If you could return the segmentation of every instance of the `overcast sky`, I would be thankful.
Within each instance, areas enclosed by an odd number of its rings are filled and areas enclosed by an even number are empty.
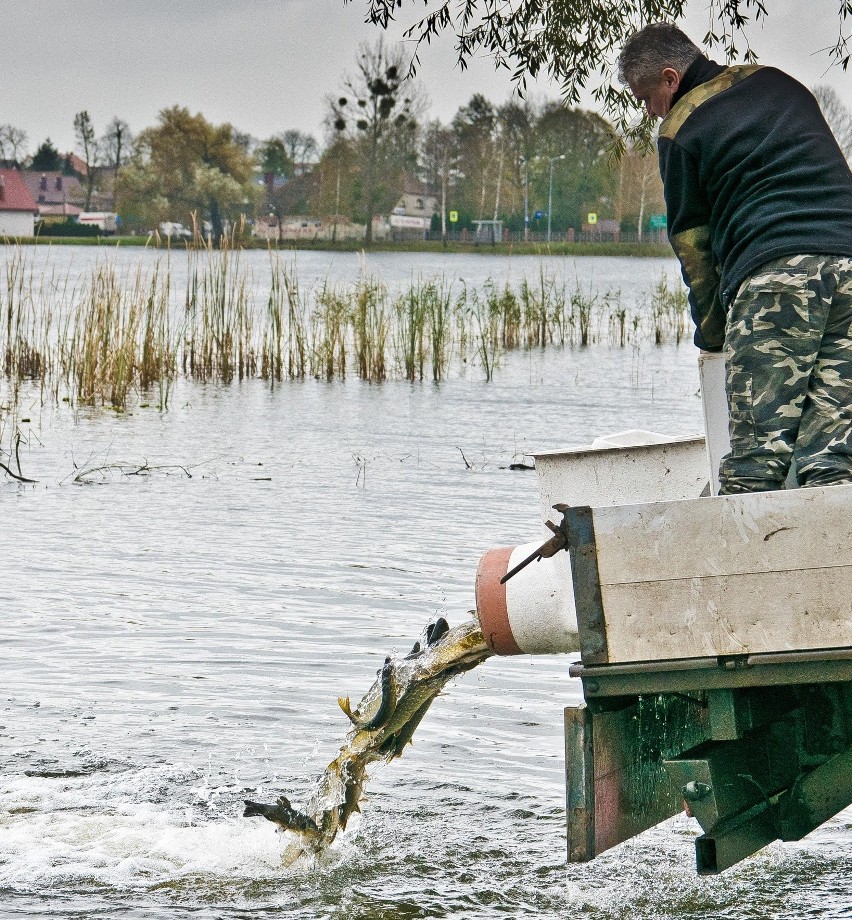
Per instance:
[[[359,43],[376,37],[378,30],[363,23],[367,0],[247,0],[30,0],[3,3],[3,90],[0,120],[26,130],[32,152],[47,135],[62,151],[73,148],[73,114],[87,108],[99,134],[115,114],[127,121],[134,132],[155,123],[158,111],[175,103],[186,106],[215,122],[227,121],[261,139],[291,127],[311,132],[321,139],[325,95],[336,92],[343,71],[352,66]],[[827,55],[818,52],[834,41],[838,0],[770,0],[768,25],[753,32],[753,42],[762,62],[781,66],[809,86],[830,83],[852,108],[852,74],[829,68]],[[512,83],[505,71],[496,73],[489,59],[478,60],[464,73],[457,68],[450,39],[424,51],[421,78],[431,100],[431,115],[446,121],[477,91],[500,103],[511,95]],[[683,27],[699,42],[707,27],[706,0],[698,0]],[[539,83],[534,96],[558,96],[558,86]],[[409,19],[424,6],[407,2]]]

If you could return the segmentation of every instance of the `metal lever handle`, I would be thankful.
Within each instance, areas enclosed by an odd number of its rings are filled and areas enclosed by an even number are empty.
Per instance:
[[[555,534],[531,554],[506,573],[500,580],[500,584],[504,584],[532,562],[551,557],[568,545],[568,539],[565,529],[565,520],[564,513],[569,506],[560,504],[554,506],[554,509],[563,513],[562,527],[548,520],[544,524]]]

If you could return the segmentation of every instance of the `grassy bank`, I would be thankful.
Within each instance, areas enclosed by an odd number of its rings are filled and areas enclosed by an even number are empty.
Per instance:
[[[121,246],[127,246],[136,247],[149,245],[149,238],[145,236],[110,236],[80,237],[40,236],[38,237],[4,238],[2,242],[4,246],[34,245],[49,246],[55,245],[60,246],[108,247]]]
[[[315,240],[283,241],[279,244],[270,244],[262,240],[247,238],[239,242],[239,248],[257,250],[289,251],[308,250],[335,252],[414,252],[494,255],[561,256],[672,257],[672,251],[668,244],[627,242],[613,243],[518,242],[491,244],[477,244],[470,242],[450,241],[446,245],[438,241],[378,241],[366,246],[363,241],[352,240],[340,241]],[[188,248],[186,242],[146,236],[106,236],[102,237],[43,237],[23,238],[6,241],[6,245],[96,246],[107,248],[119,246],[144,247],[182,251]]]
[[[438,241],[378,241],[366,247],[362,241],[346,241],[334,242],[321,240],[311,241],[282,241],[278,248],[283,251],[300,249],[309,250],[351,252],[370,251],[447,253],[497,255],[556,256],[670,257],[674,254],[668,244],[611,243],[517,242],[490,244],[475,244],[471,242],[450,241],[446,245]],[[266,248],[266,244],[259,241],[250,241],[245,248]]]

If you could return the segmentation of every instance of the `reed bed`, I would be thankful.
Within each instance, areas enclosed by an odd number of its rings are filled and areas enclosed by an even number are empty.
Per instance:
[[[393,379],[442,381],[450,374],[478,373],[491,381],[503,355],[515,349],[581,348],[599,345],[622,348],[682,341],[690,327],[684,290],[664,277],[636,303],[626,304],[618,291],[585,290],[541,269],[537,278],[514,284],[489,280],[479,288],[443,278],[415,279],[395,290],[364,272],[351,284],[324,283],[311,288],[300,283],[293,266],[271,251],[268,272],[248,267],[239,247],[194,248],[181,255],[170,251],[154,263],[121,269],[109,258],[97,260],[78,277],[33,267],[31,249],[8,250],[0,295],[0,352],[5,403],[15,406],[22,383],[37,383],[43,395],[81,405],[106,405],[121,410],[134,398],[167,408],[177,377],[218,384],[258,377],[274,386],[286,380],[359,378],[373,383]],[[187,258],[184,288],[176,291],[173,259]]]

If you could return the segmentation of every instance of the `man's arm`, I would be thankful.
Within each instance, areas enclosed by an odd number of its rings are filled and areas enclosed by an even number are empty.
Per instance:
[[[683,278],[689,290],[689,301],[696,328],[694,341],[699,348],[709,351],[720,351],[724,341],[726,311],[721,301],[719,288],[720,268],[713,254],[710,230],[710,207],[699,180],[697,165],[691,156],[668,138],[661,136],[659,140],[660,167],[667,206],[669,239],[681,266]]]

